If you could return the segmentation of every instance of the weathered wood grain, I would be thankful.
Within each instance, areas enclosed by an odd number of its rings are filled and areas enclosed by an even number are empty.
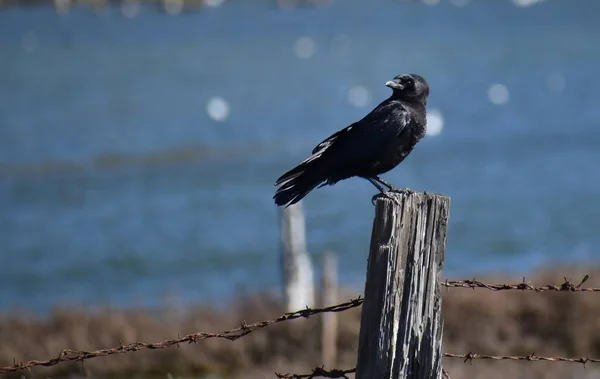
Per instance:
[[[363,304],[356,379],[383,379],[387,378],[428,379],[441,378],[442,366],[442,332],[440,278],[443,267],[448,221],[450,198],[430,193],[390,193],[388,197],[381,196],[377,199],[365,288],[365,300]]]

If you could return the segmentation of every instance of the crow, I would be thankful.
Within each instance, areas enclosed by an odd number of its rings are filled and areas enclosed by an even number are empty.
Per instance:
[[[317,186],[332,185],[342,180],[352,177],[361,177],[368,180],[383,194],[387,191],[383,188],[393,191],[398,189],[380,178],[379,175],[390,171],[405,159],[426,132],[426,100],[429,93],[429,85],[423,77],[415,74],[402,74],[384,84],[393,91],[390,97],[381,103],[362,119],[335,133],[317,145],[308,158],[276,180],[275,186],[279,186],[273,198],[278,206],[288,206],[298,202]]]

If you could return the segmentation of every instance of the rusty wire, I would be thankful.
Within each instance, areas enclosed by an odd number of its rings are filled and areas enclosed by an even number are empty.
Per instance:
[[[19,362],[14,358],[11,366],[0,367],[0,374],[4,374],[14,372],[36,366],[53,366],[62,362],[73,361],[82,361],[93,358],[104,356],[149,349],[161,349],[173,346],[177,346],[181,343],[194,343],[204,339],[217,338],[227,339],[233,341],[251,333],[256,330],[281,322],[301,318],[307,318],[317,314],[331,312],[340,312],[352,308],[360,306],[363,301],[361,297],[339,304],[323,308],[308,308],[294,312],[286,313],[274,319],[261,321],[255,323],[249,324],[242,322],[240,327],[216,333],[208,332],[203,332],[195,333],[169,340],[153,343],[136,342],[125,345],[121,343],[116,347],[92,351],[83,351],[68,349],[62,350],[57,357],[45,360],[32,360],[24,362]]]
[[[474,353],[471,352],[464,354],[443,353],[443,357],[448,358],[454,358],[463,359],[463,363],[471,363],[473,359],[490,360],[505,360],[524,361],[531,362],[535,361],[556,362],[579,363],[585,365],[588,363],[600,363],[600,359],[596,358],[582,357],[577,358],[557,357],[552,357],[538,356],[533,353],[527,356],[499,356]],[[337,369],[326,370],[322,367],[317,367],[309,374],[285,374],[275,373],[279,379],[311,379],[320,377],[331,378],[348,378],[346,374],[356,372],[356,368],[343,370]],[[449,379],[449,373],[443,369],[443,378]]]
[[[600,288],[582,288],[581,286],[589,279],[589,275],[585,275],[579,284],[575,285],[566,278],[564,278],[565,282],[558,286],[556,285],[532,286],[524,277],[522,283],[510,284],[488,284],[474,279],[472,280],[457,280],[451,281],[447,280],[440,285],[450,288],[469,288],[473,289],[478,288],[486,289],[494,291],[511,290],[525,290],[539,292],[555,291],[562,292],[600,292]]]
[[[181,343],[194,343],[204,339],[221,338],[233,341],[251,333],[256,330],[278,323],[299,318],[307,318],[316,314],[332,312],[341,312],[362,305],[363,299],[359,297],[346,302],[323,308],[308,308],[294,312],[286,313],[274,319],[261,321],[250,324],[243,322],[236,328],[216,333],[210,332],[198,332],[174,339],[151,343],[137,342],[126,344],[121,343],[116,347],[91,351],[86,351],[67,349],[62,350],[57,357],[44,360],[32,360],[23,362],[13,359],[13,365],[0,367],[0,374],[10,373],[37,366],[53,366],[62,362],[73,361],[82,361],[93,358],[142,350],[152,350],[161,349],[173,346],[177,346]],[[496,291],[505,290],[533,291],[538,292],[550,291],[569,292],[600,292],[600,288],[581,288],[582,284],[590,277],[586,275],[582,280],[579,285],[575,285],[565,278],[565,282],[559,286],[549,285],[538,287],[532,286],[524,278],[523,282],[515,284],[489,284],[475,280],[447,280],[440,285],[450,288],[479,288]],[[598,362],[598,360],[585,358],[585,362],[580,359],[556,358],[545,358],[532,355],[528,357],[500,357],[476,354],[468,355],[457,355],[468,360],[475,359],[493,359],[536,360],[574,362],[584,363],[589,362]],[[344,372],[338,370],[333,373]],[[452,358],[454,355],[445,355]]]
[[[317,367],[309,374],[286,374],[276,373],[276,376],[280,379],[311,379],[320,377],[329,378],[344,378],[348,379],[348,376],[345,374],[355,373],[356,369],[354,368],[345,370],[335,369],[326,370],[324,367]]]
[[[344,378],[348,379],[348,376],[345,374],[355,373],[357,368],[347,369],[348,370],[333,369],[327,370],[322,367],[317,367],[309,374],[284,374],[276,373],[276,376],[280,379],[311,379],[320,377],[329,378]],[[442,369],[442,379],[450,379],[449,373],[446,370]]]
[[[463,359],[465,363],[470,362],[474,359],[493,360],[504,360],[527,361],[536,361],[557,362],[580,363],[585,366],[588,363],[600,363],[600,359],[598,358],[581,357],[577,358],[557,357],[550,357],[538,356],[533,353],[527,356],[499,356],[474,353],[470,352],[465,354],[460,354],[444,353],[443,356],[449,358],[456,358]]]

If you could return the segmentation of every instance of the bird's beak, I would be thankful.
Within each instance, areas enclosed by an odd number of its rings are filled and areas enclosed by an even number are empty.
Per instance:
[[[394,90],[400,90],[404,89],[404,86],[397,81],[395,80],[391,80],[393,81],[388,81],[384,84],[388,87],[393,89]]]

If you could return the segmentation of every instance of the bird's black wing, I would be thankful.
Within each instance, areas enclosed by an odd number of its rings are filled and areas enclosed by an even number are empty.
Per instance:
[[[346,127],[342,129],[330,136],[326,139],[320,143],[312,150],[312,154],[316,154],[321,151],[325,151],[329,146],[337,140],[340,136],[345,135],[349,132],[355,127],[357,123],[353,123],[353,124]]]
[[[338,131],[317,145],[312,151],[312,155],[303,161],[296,167],[279,177],[275,183],[276,186],[283,184],[291,179],[295,178],[305,171],[308,165],[314,165],[322,156],[327,150],[341,138],[344,140],[357,124],[357,122],[347,127]]]
[[[362,119],[335,133],[320,143],[313,149],[312,154],[305,162],[309,162],[322,157],[327,162],[333,167],[357,167],[372,161],[382,154],[383,150],[412,122],[408,111],[398,102],[385,101]]]

